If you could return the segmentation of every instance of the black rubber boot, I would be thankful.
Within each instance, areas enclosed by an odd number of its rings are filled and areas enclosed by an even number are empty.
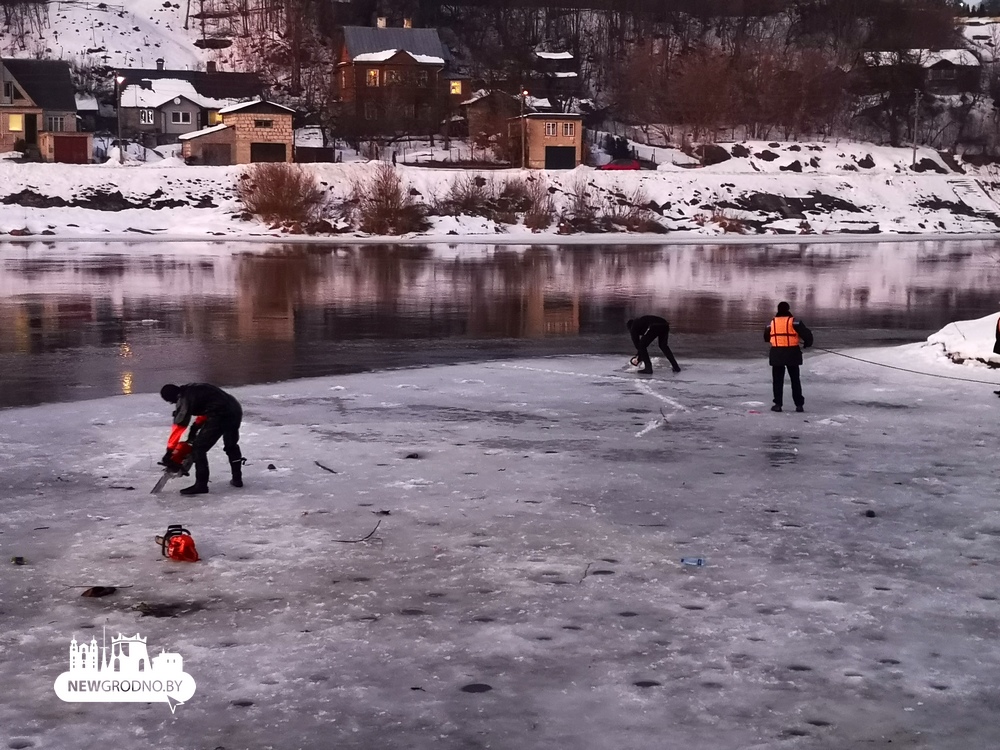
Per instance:
[[[235,487],[243,487],[242,474],[242,466],[245,461],[244,457],[230,462],[232,474],[230,484]]]
[[[782,406],[777,404],[776,404],[771,407],[771,411],[774,412],[782,412]]]
[[[181,489],[179,494],[188,496],[208,493],[209,491],[207,484],[196,482],[194,485]]]

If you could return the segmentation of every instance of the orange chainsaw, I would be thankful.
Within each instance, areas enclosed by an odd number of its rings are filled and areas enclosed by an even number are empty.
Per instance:
[[[182,425],[174,425],[168,440],[167,448],[170,458],[168,463],[160,462],[164,467],[163,474],[152,489],[150,494],[158,494],[163,488],[169,479],[179,476],[187,476],[194,461],[193,448],[193,438],[196,431],[207,418],[200,416],[195,418],[194,422],[190,430]],[[186,440],[181,439],[186,430],[188,434]]]

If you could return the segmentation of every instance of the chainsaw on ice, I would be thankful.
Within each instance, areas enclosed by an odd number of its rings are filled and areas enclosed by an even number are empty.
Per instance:
[[[193,448],[194,433],[207,418],[199,415],[189,429],[179,425],[174,425],[167,445],[169,457],[169,462],[166,458],[158,464],[164,466],[164,472],[151,491],[151,494],[158,494],[163,488],[169,479],[180,476],[187,476],[194,461]],[[186,439],[180,440],[185,431],[188,433]]]

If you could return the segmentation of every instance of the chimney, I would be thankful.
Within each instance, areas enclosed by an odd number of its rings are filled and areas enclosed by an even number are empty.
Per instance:
[[[164,64],[165,62],[163,58],[158,58],[156,61],[156,69],[161,71],[164,70]]]
[[[217,68],[216,61],[210,61],[212,60],[206,62],[206,73],[217,73]]]
[[[387,24],[387,18],[384,16],[378,16],[376,24],[377,28],[386,28]]]
[[[412,22],[412,18],[407,17],[403,19],[403,28],[409,29],[413,27]]]

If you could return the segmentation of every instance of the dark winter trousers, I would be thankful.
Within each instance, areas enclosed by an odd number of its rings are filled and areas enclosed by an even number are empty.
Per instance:
[[[667,343],[668,342],[669,326],[652,326],[639,338],[638,356],[645,369],[652,371],[652,366],[648,350],[648,346],[655,340],[675,371],[680,369],[678,364]]]
[[[784,373],[787,368],[791,385],[793,402],[797,406],[804,406],[804,399],[802,393],[800,378],[800,369],[799,365],[774,365],[772,369],[773,391],[774,404],[778,406],[782,406],[783,400]]]
[[[196,484],[207,485],[210,474],[207,453],[222,437],[224,450],[230,462],[233,478],[240,479],[242,472],[242,455],[239,443],[239,430],[242,418],[242,411],[223,417],[211,417],[201,425],[194,438],[192,448],[194,459]]]

